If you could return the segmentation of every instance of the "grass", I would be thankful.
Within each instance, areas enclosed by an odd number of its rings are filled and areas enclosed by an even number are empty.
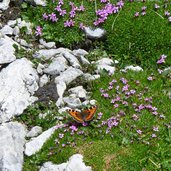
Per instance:
[[[118,14],[110,15],[108,18],[100,27],[104,28],[107,32],[107,39],[100,42],[101,46],[103,50],[107,51],[107,54],[121,62],[123,66],[128,65],[133,63],[141,66],[146,69],[153,67],[155,70],[157,67],[156,65],[152,65],[159,57],[162,54],[171,55],[171,34],[170,36],[171,29],[171,25],[168,21],[168,18],[164,16],[164,11],[171,11],[171,4],[162,1],[158,2],[152,1],[148,1],[144,3],[137,1],[131,3],[125,0],[125,4],[123,8]],[[81,12],[76,15],[75,22],[75,26],[71,28],[66,28],[63,26],[64,22],[68,19],[68,14],[63,17],[59,17],[58,23],[53,23],[49,21],[45,21],[41,18],[43,13],[49,13],[54,12],[54,7],[55,9],[57,3],[48,2],[47,7],[32,7],[28,5],[26,9],[25,7],[23,13],[23,18],[32,22],[35,24],[35,28],[38,24],[43,27],[43,32],[42,37],[49,41],[55,41],[58,46],[63,46],[67,47],[72,48],[74,44],[78,44],[86,40],[84,33],[79,28],[79,23],[83,22],[87,26],[93,26],[93,23],[96,18],[95,9],[101,9],[104,5],[98,0],[92,2],[83,0],[82,1],[74,0],[75,5],[79,7],[82,3],[87,11]],[[71,9],[66,0],[65,0],[62,9],[66,9],[68,13]],[[143,6],[147,6],[146,15],[141,17],[141,9]],[[156,11],[154,9],[154,5],[155,3],[159,4],[161,8]],[[136,11],[140,12],[140,16],[136,18],[134,15]],[[171,63],[171,59],[168,59],[168,67]],[[111,0],[110,3],[116,3],[116,0]],[[164,8],[164,4],[167,4],[167,8]],[[94,42],[96,46],[97,42]]]
[[[150,81],[147,79],[149,75],[149,71],[145,71],[137,73],[133,72],[122,73],[118,72],[113,76],[104,75],[102,79],[93,83],[93,98],[97,99],[98,107],[97,113],[93,121],[91,121],[89,125],[85,127],[75,122],[65,114],[67,119],[63,122],[69,125],[63,128],[59,128],[38,153],[30,157],[25,157],[25,161],[23,170],[28,171],[31,169],[34,171],[38,171],[38,167],[47,161],[51,161],[54,163],[59,163],[66,162],[71,155],[77,153],[83,154],[86,164],[92,166],[93,170],[98,171],[111,170],[151,170],[171,170],[170,142],[171,138],[170,119],[171,119],[170,112],[171,112],[170,105],[170,100],[168,96],[164,95],[162,90],[170,85],[170,81],[164,83],[163,80],[168,78],[155,72],[153,76],[154,80]],[[100,88],[107,89],[108,83],[115,79],[117,80],[116,86],[118,85],[123,86],[123,83],[119,79],[123,77],[127,79],[131,88],[129,89],[136,89],[137,94],[142,93],[142,99],[134,95],[127,100],[129,104],[128,106],[122,105],[115,109],[111,103],[110,104],[111,99],[103,97],[102,96],[99,90]],[[141,104],[143,100],[148,97],[152,97],[153,101],[152,105],[156,107],[159,114],[156,116],[151,113],[151,111],[143,109],[141,112],[135,112],[131,104],[134,103]],[[105,121],[113,116],[116,116],[122,109],[126,114],[120,117],[118,126],[113,126],[107,134],[108,125],[101,126],[102,121]],[[74,125],[79,129],[72,134],[71,125]],[[132,114],[136,114],[139,118],[138,120],[132,120]],[[116,96],[116,92],[113,88],[109,94]],[[118,93],[121,98],[125,99],[124,92]],[[98,112],[103,112],[102,118],[98,119]],[[142,130],[143,133],[139,135],[136,131],[138,129]],[[150,137],[154,132],[158,136],[155,138]],[[153,131],[154,126],[158,127],[159,131]],[[58,135],[63,133],[64,137],[60,139]],[[140,80],[139,85],[135,84],[135,80]],[[165,118],[164,120],[159,116],[163,114]],[[79,134],[80,130],[84,132],[83,134]],[[44,121],[45,126],[48,123]],[[65,143],[65,147],[61,146]],[[143,93],[144,88],[146,91]]]
[[[164,11],[171,11],[171,4],[162,1],[132,2],[125,1],[124,7],[118,14],[109,16],[106,22],[101,25],[107,32],[106,40],[92,42],[96,49],[92,51],[87,57],[90,61],[99,59],[101,57],[110,57],[119,61],[118,69],[114,75],[110,76],[105,73],[101,75],[100,79],[85,86],[92,89],[92,98],[97,100],[98,110],[95,115],[94,120],[90,122],[88,126],[83,126],[73,121],[67,113],[63,113],[63,123],[67,124],[65,127],[59,128],[45,144],[39,152],[30,157],[25,156],[23,171],[38,171],[40,166],[47,161],[51,161],[57,164],[67,161],[72,154],[78,153],[83,154],[86,165],[91,165],[94,171],[112,171],[116,170],[129,171],[163,171],[171,170],[171,115],[170,100],[167,93],[171,90],[171,75],[170,71],[159,74],[157,68],[163,69],[171,65],[171,24],[164,15]],[[49,1],[46,7],[33,7],[26,4],[23,7],[23,18],[33,22],[35,26],[40,25],[43,27],[43,32],[42,37],[47,40],[56,42],[57,46],[63,46],[72,48],[74,44],[78,44],[85,41],[86,37],[78,27],[79,23],[82,22],[86,25],[91,26],[96,18],[95,13],[95,8],[100,9],[103,5],[98,1],[83,1],[73,0],[77,6],[84,4],[86,11],[78,14],[75,20],[76,27],[70,28],[63,28],[63,22],[68,19],[68,15],[61,17],[57,23],[42,20],[42,16],[43,12],[52,13],[56,5]],[[25,111],[23,115],[19,116],[17,120],[26,124],[29,129],[36,125],[40,126],[45,130],[59,123],[57,118],[60,116],[57,112],[55,104],[53,102],[47,105],[41,104],[36,104]],[[130,65],[140,65],[145,70],[142,72],[132,72],[122,73],[118,70],[123,68],[123,66]],[[142,6],[147,6],[146,15],[135,18],[134,15],[137,11],[141,13]],[[166,63],[160,65],[156,63],[162,54],[167,55]],[[22,57],[26,52],[23,50],[18,50],[18,58]],[[66,0],[64,0],[65,3],[63,7],[70,12],[70,7]],[[160,5],[160,9],[155,12],[154,7],[155,2]],[[44,119],[39,117],[39,113],[48,114]],[[78,130],[74,132],[70,126],[75,126]],[[84,69],[91,71],[95,69],[90,67]],[[99,112],[104,113],[100,119]],[[36,65],[41,61],[33,61]],[[168,8],[163,8],[166,3]],[[117,1],[111,0],[112,4]],[[125,79],[129,82],[124,84]],[[116,79],[116,83],[111,81]],[[61,133],[64,137],[60,138]],[[152,80],[148,79],[152,76]],[[110,102],[113,98],[113,103]],[[128,88],[129,90],[122,90]]]

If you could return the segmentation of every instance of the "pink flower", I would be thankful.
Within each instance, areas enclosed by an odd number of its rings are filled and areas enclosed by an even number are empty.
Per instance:
[[[148,8],[145,6],[144,5],[141,9],[143,10],[141,11],[144,11]]]
[[[133,15],[136,17],[140,16],[139,15],[139,12],[137,12]]]
[[[168,21],[171,22],[171,17],[170,18],[169,16]]]
[[[70,126],[70,128],[72,131],[73,132],[78,130],[78,129],[75,125],[71,125],[73,126]]]
[[[41,26],[37,26],[36,29],[36,33],[35,31],[36,35],[37,36],[43,35],[42,34],[42,27]]]
[[[151,136],[152,138],[156,138],[158,136],[156,134],[152,134]]]
[[[139,117],[135,114],[133,114],[132,118],[134,119],[132,120],[136,120],[135,121],[139,119]]]
[[[167,56],[163,54],[162,56],[161,54],[159,61],[158,59],[157,64],[160,64],[165,63],[165,58],[166,60]]]
[[[82,31],[85,27],[83,23],[80,23],[79,27]]]
[[[142,131],[141,130],[137,130],[137,132],[140,136],[142,133]]]
[[[154,7],[155,9],[159,9],[161,7],[157,4],[155,4]]]
[[[156,126],[153,126],[153,131],[158,132],[159,130],[160,129]]]
[[[59,137],[60,139],[64,137],[64,134],[60,133],[59,132]]]
[[[153,79],[153,77],[149,76],[147,79],[150,81],[154,80]]]
[[[48,20],[48,16],[45,12],[43,15],[43,19],[46,20]]]
[[[170,17],[170,12],[166,11],[165,11],[164,15],[168,17],[169,15]]]

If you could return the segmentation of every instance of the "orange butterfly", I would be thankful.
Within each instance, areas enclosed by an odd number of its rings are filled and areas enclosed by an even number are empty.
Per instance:
[[[92,120],[95,113],[97,109],[97,107],[95,106],[91,106],[93,107],[87,108],[85,109],[80,112],[73,109],[70,109],[66,111],[73,117],[74,121],[75,120],[80,123],[83,123],[87,121],[91,121]]]

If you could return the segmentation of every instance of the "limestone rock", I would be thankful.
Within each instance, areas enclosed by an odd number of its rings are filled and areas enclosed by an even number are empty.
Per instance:
[[[35,137],[39,135],[41,132],[42,134],[42,127],[38,126],[33,127],[29,132],[28,132],[26,136],[29,137]]]
[[[22,171],[23,159],[23,155],[25,140],[26,131],[25,127],[21,124],[17,122],[10,122],[8,123],[4,123],[1,125],[0,126],[0,133],[1,137],[0,146],[0,170],[3,171]]]
[[[47,141],[54,132],[56,130],[56,126],[53,127],[45,131],[37,137],[36,138],[32,138],[30,141],[25,144],[25,154],[28,156],[30,156],[34,154],[40,150],[45,142]]]
[[[57,165],[52,163],[53,162],[48,162],[44,163],[42,167],[41,167],[39,171],[65,171],[63,170],[68,171],[92,171],[91,167],[90,166],[86,166],[84,162],[83,161],[83,156],[80,154],[74,154],[74,155],[70,157],[68,162]]]
[[[8,9],[10,1],[11,0],[4,0],[0,2],[0,10],[4,10]]]
[[[28,60],[25,58],[21,58],[23,59],[18,59],[12,63],[10,64],[0,72],[0,90],[4,90],[0,92],[0,122],[10,121],[9,120],[16,115],[18,115],[22,114],[23,110],[25,109],[37,99],[33,96],[34,92],[38,89],[38,83],[37,85],[38,80],[38,76],[36,70],[32,68],[32,63]]]
[[[2,37],[4,36],[0,37],[0,64],[10,63],[11,62],[15,60],[16,59],[15,52],[15,48],[13,46],[15,43],[18,47],[19,45],[18,43],[14,41],[10,38],[7,36]]]
[[[69,67],[68,69],[63,72],[58,76],[55,78],[55,83],[58,84],[60,82],[65,82],[66,86],[67,85],[77,78],[78,77],[82,75],[84,73],[80,70],[72,67]]]

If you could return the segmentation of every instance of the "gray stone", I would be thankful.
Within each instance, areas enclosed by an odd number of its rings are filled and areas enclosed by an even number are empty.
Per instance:
[[[0,133],[1,137],[0,146],[0,170],[3,171],[22,171],[23,159],[23,155],[25,140],[26,131],[25,127],[21,124],[17,122],[10,122],[8,123],[4,123],[1,125],[0,126]]]
[[[43,71],[45,67],[43,64],[39,63],[37,67],[37,72],[42,75],[43,73]]]
[[[18,26],[15,26],[13,30],[13,33],[15,36],[20,34],[20,30]]]
[[[105,65],[97,65],[97,69],[96,72],[99,73],[102,71],[100,70],[104,70],[111,74],[115,74],[114,73],[116,69],[115,67],[107,65],[103,64]]]
[[[0,40],[0,64],[10,63],[11,62],[15,60],[16,59],[15,52],[15,48],[13,46],[15,43],[18,47],[19,45],[18,43],[14,41],[10,38],[7,36],[3,36],[5,37],[1,37]]]
[[[112,59],[108,58],[104,58],[100,59],[94,63],[98,64],[96,65],[113,65],[114,63],[114,61]]]
[[[2,34],[7,35],[12,35],[13,33],[13,28],[12,28],[8,25],[6,25],[0,30]]]
[[[67,105],[68,107],[72,108],[76,108],[81,107],[82,104],[79,98],[77,98],[75,94],[71,94],[70,96],[66,97],[63,98],[63,100]]]
[[[73,50],[72,53],[73,55],[79,57],[83,56],[88,55],[88,52],[83,49],[76,49],[78,50]]]
[[[21,58],[23,59],[18,59],[12,63],[10,64],[0,72],[0,90],[4,90],[0,92],[0,122],[10,121],[9,120],[16,115],[19,115],[23,113],[24,109],[38,99],[33,96],[34,92],[38,89],[38,77],[37,73],[35,69],[33,69],[32,63],[25,58]]]
[[[41,44],[45,47],[49,49],[52,48],[56,48],[55,43],[56,42],[46,42],[45,40],[41,39],[39,40],[40,44]]]
[[[133,67],[135,66],[131,65],[130,66],[126,66],[124,70],[126,71],[127,70],[138,71],[136,72],[140,71],[144,71],[143,70],[141,67],[137,66]]]
[[[88,27],[84,27],[84,31],[86,35],[87,38],[92,39],[101,39],[105,36],[106,32],[104,29],[98,28],[92,29],[94,28]]]
[[[20,29],[24,27],[27,28],[26,34],[30,35],[31,33],[32,35],[32,30],[33,24],[29,22],[23,21],[25,20],[17,19],[17,22],[18,26]]]
[[[30,141],[25,144],[25,154],[28,156],[30,156],[34,154],[40,150],[45,142],[50,138],[55,131],[56,130],[56,126],[53,127],[45,131],[37,137],[36,138],[32,138]]]
[[[34,0],[35,4],[38,5],[42,6],[46,6],[46,0]]]
[[[68,66],[66,65],[67,61],[65,59],[65,62],[60,59],[64,57],[59,57],[57,58],[53,58],[55,59],[51,62],[53,63],[51,63],[47,66],[48,67],[44,69],[43,72],[50,75],[58,75],[62,72],[65,71]]]
[[[76,68],[70,67],[68,69],[63,72],[58,76],[55,78],[55,83],[58,84],[60,82],[65,82],[66,86],[67,85],[73,81],[78,77],[82,75],[84,73],[82,71]]]
[[[92,171],[92,170],[90,166],[86,166],[84,162],[83,161],[83,156],[80,154],[74,154],[74,155],[70,157],[68,162],[57,165],[52,163],[53,162],[48,162],[44,163],[42,167],[41,167],[39,171]]]
[[[76,97],[81,98],[82,98],[86,99],[87,95],[87,93],[85,89],[84,90],[83,86],[79,86],[72,88],[67,91],[70,93],[76,94]]]
[[[85,73],[83,76],[85,80],[90,81],[92,81],[100,78],[100,75],[98,74],[92,75],[88,73]]]
[[[42,87],[47,84],[50,80],[50,78],[45,74],[41,76],[39,82],[39,86]]]
[[[7,22],[8,26],[9,26],[13,28],[17,23],[17,21],[15,20],[10,20]]]
[[[69,62],[74,68],[81,68],[80,64],[77,58],[69,52],[65,51],[67,52],[63,52],[62,54]]]
[[[10,1],[11,0],[4,0],[0,2],[0,10],[4,10],[8,9]]]
[[[36,52],[36,53],[32,56],[36,58],[40,58],[44,57],[47,61],[47,59],[52,59],[50,58],[57,56],[55,55],[61,54],[67,51],[67,52],[71,52],[71,50],[64,48],[60,48],[56,49],[42,49]]]
[[[42,127],[38,126],[33,127],[29,132],[28,132],[26,136],[30,138],[31,137],[35,137],[42,133]]]

